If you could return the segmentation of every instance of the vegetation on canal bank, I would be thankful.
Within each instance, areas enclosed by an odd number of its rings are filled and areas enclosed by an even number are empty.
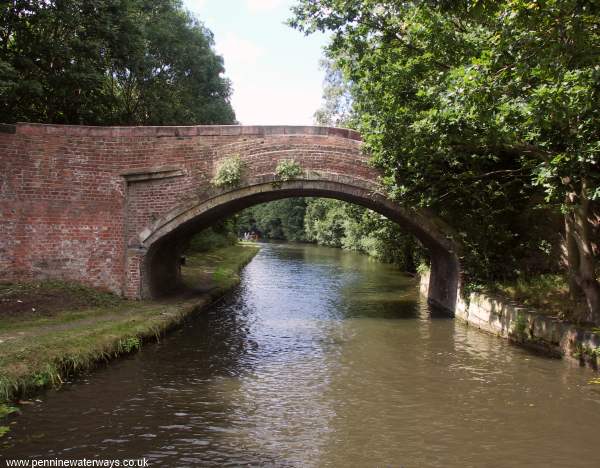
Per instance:
[[[157,340],[164,332],[177,325],[189,314],[207,305],[240,282],[238,272],[251,260],[258,250],[256,245],[242,243],[201,254],[191,253],[188,258],[189,266],[182,267],[183,280],[194,290],[185,295],[160,301],[131,301],[76,284],[56,281],[24,284],[0,285],[0,298],[2,305],[0,313],[0,402],[8,402],[44,387],[60,385],[69,376],[116,357],[139,349],[145,340]],[[0,405],[0,416],[7,414],[11,407]]]
[[[412,273],[416,272],[416,265],[425,259],[427,254],[414,237],[403,231],[402,227],[381,215],[361,206],[333,199],[306,197],[308,198],[292,198],[270,202],[248,208],[233,218],[233,227],[241,236],[246,232],[257,233],[260,237],[269,239],[308,242],[354,251],[365,254],[385,263],[391,263],[403,270]]]
[[[573,304],[569,302],[565,277],[552,275],[523,282],[508,284],[496,284],[462,293],[462,298],[457,301],[454,317],[470,326],[482,331],[508,340],[518,345],[550,357],[565,358],[596,370],[600,369],[600,328],[586,324],[581,325],[565,319],[564,315],[574,313],[569,307],[585,308],[585,304]],[[430,269],[422,264],[419,268],[420,283],[419,288],[422,295],[427,298],[429,289]],[[600,384],[599,379],[593,379],[589,384]],[[547,291],[553,291],[549,298],[545,295]]]
[[[515,302],[534,309],[542,314],[555,316],[560,319],[577,322],[586,317],[586,306],[583,301],[572,298],[569,294],[569,288],[568,279],[565,274],[555,273],[557,274],[545,274],[529,278],[519,278],[513,281],[492,283],[485,288],[488,292],[506,297]]]
[[[410,2],[386,0],[298,0],[289,23],[307,34],[323,30],[332,36],[325,53],[330,70],[325,95],[327,102],[318,119],[341,123],[361,132],[374,165],[384,172],[382,180],[391,198],[410,207],[427,207],[456,229],[456,240],[463,246],[461,264],[464,282],[478,285],[564,271],[568,275],[569,294],[586,305],[586,321],[600,323],[600,128],[597,121],[600,104],[599,32],[600,8],[595,2],[572,0],[539,2],[505,0],[483,1],[479,0]]]

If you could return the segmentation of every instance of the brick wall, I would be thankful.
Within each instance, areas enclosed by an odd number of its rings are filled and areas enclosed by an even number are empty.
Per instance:
[[[96,127],[20,124],[0,127],[0,281],[13,281],[50,278],[74,280],[132,297],[139,296],[143,251],[139,235],[177,207],[211,196],[209,183],[220,160],[238,153],[246,163],[245,176],[248,180],[272,175],[279,159],[293,158],[307,171],[316,171],[343,176],[376,184],[378,173],[368,166],[366,157],[360,153],[360,138],[356,133],[346,130],[315,127],[250,127],[228,126],[164,127]]]

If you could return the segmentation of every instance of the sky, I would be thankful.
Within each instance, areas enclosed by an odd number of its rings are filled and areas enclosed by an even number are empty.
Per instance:
[[[225,74],[233,83],[232,103],[238,121],[244,125],[313,125],[313,113],[320,107],[324,73],[319,67],[323,46],[327,43],[325,35],[318,33],[307,37],[283,23],[291,16],[290,9],[295,0],[184,0],[184,5],[214,33],[216,52],[224,57]]]

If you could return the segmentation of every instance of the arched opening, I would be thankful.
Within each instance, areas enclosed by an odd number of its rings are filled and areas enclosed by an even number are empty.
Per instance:
[[[141,296],[148,298],[158,297],[178,288],[181,283],[180,272],[180,258],[192,236],[199,231],[208,227],[218,220],[232,215],[248,207],[270,201],[292,197],[315,197],[332,198],[363,206],[381,214],[402,226],[405,231],[415,236],[429,252],[431,260],[431,269],[428,301],[451,312],[455,309],[460,272],[458,252],[459,247],[450,239],[450,229],[434,217],[423,211],[408,209],[389,200],[385,196],[346,178],[330,176],[326,178],[310,180],[296,180],[284,182],[265,179],[234,189],[217,193],[213,196],[190,202],[170,212],[139,235],[144,253],[141,266]]]

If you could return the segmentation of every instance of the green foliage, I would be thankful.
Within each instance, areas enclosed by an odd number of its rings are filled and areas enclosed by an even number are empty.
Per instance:
[[[346,218],[345,205],[341,201],[322,198],[317,198],[309,202],[306,211],[305,224],[306,240],[322,245],[341,248],[345,234],[345,224]]]
[[[275,172],[277,177],[282,181],[286,181],[297,178],[299,176],[303,173],[302,169],[299,163],[298,163],[292,159],[282,159],[277,164]]]
[[[525,336],[525,333],[527,329],[527,317],[525,317],[525,314],[519,314],[516,321],[515,320],[515,325],[514,330],[517,335],[521,336]]]
[[[199,253],[217,249],[233,245],[237,242],[236,227],[236,219],[228,219],[216,223],[212,226],[199,232],[192,237],[187,252],[192,253]]]
[[[355,128],[356,124],[355,120],[356,116],[353,112],[352,105],[352,99],[351,82],[345,80],[342,72],[336,62],[328,58],[321,60],[321,67],[325,72],[325,79],[323,85],[323,101],[322,106],[313,114],[316,125]]]
[[[580,322],[585,314],[585,304],[570,297],[568,283],[568,279],[565,274],[544,274],[533,276],[523,276],[511,281],[489,283],[484,290],[505,296],[518,303],[533,308],[539,313],[556,316],[561,319],[567,319],[574,322]]]
[[[578,359],[589,360],[593,362],[600,358],[600,347],[592,347],[588,345],[583,345],[580,343],[576,343],[575,349],[572,353],[572,356]]]
[[[258,231],[263,238],[280,240],[299,241],[305,241],[304,222],[306,207],[306,198],[288,198],[254,206],[243,211],[239,214],[237,219],[238,225],[238,232],[240,236],[247,232],[254,232]]]
[[[213,273],[212,276],[213,280],[216,284],[220,284],[228,278],[231,274],[231,272],[227,269],[222,267],[218,267]]]
[[[0,404],[0,419],[5,417],[11,414],[19,411],[19,409],[15,407],[4,404]]]
[[[423,275],[427,274],[430,272],[430,268],[428,264],[424,262],[422,262],[417,265],[416,272],[417,273],[422,276]]]
[[[514,324],[513,332],[515,336],[522,339],[526,338],[526,333],[527,327],[528,325],[526,316],[523,314],[519,314]]]
[[[10,431],[10,427],[8,426],[0,426],[0,438],[4,436],[4,435]]]
[[[141,341],[139,337],[127,337],[127,338],[120,340],[119,344],[120,352],[125,353],[130,353],[137,350],[141,348]]]
[[[417,261],[425,260],[425,252],[417,243],[413,236],[403,232],[399,225],[372,211],[360,206],[336,200],[320,198],[309,199],[306,210],[305,223],[306,240],[323,245],[337,247],[360,252],[371,256],[383,262],[394,263],[406,271],[415,272]]]
[[[136,125],[227,124],[236,121],[229,101],[232,86],[223,76],[223,59],[215,53],[212,33],[207,28],[184,9],[180,0],[51,0],[45,1],[24,0],[3,2],[0,8],[0,122],[31,121],[54,123],[109,125],[123,124]]]
[[[299,0],[290,24],[306,32],[330,31],[333,37],[326,53],[349,87],[357,129],[361,132],[375,164],[385,172],[384,182],[391,197],[402,203],[430,208],[456,228],[464,250],[463,264],[467,281],[483,282],[514,278],[523,272],[523,260],[541,245],[553,244],[559,227],[545,230],[530,230],[532,224],[523,223],[522,213],[532,213],[535,206],[542,207],[546,218],[567,210],[579,211],[586,199],[597,199],[600,176],[600,68],[597,63],[600,52],[600,5],[591,1],[567,0],[542,2],[461,0],[457,2],[399,2],[391,0]],[[583,234],[578,246],[582,259],[594,250]],[[535,263],[539,271],[552,267],[548,253],[545,262]],[[595,218],[583,210],[580,226]],[[594,283],[587,267],[585,281]]]
[[[247,232],[258,232],[261,237],[269,239],[312,242],[322,245],[347,249],[364,253],[384,262],[393,263],[407,271],[414,272],[416,268],[416,261],[426,261],[426,253],[411,235],[404,233],[399,225],[372,211],[360,206],[332,199],[318,198],[290,198],[253,206],[243,211],[237,216],[238,230],[240,236]]]
[[[242,177],[243,167],[243,163],[239,155],[235,155],[225,159],[220,163],[215,176],[211,182],[214,186],[219,188],[232,187],[239,185]]]

